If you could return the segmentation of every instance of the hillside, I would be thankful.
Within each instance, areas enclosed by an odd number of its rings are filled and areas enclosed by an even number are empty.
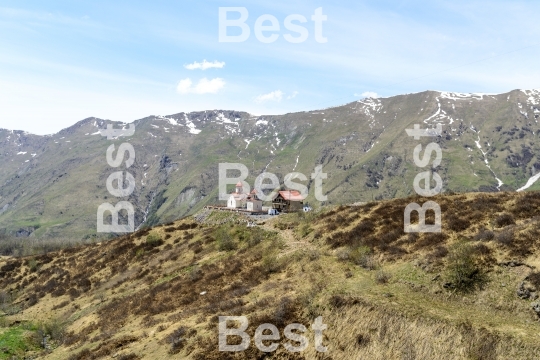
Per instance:
[[[109,145],[127,141],[135,148],[136,160],[129,170],[136,180],[135,191],[126,199],[135,206],[135,223],[148,225],[169,222],[200,210],[206,204],[218,202],[218,163],[237,162],[246,165],[251,172],[247,180],[253,186],[255,177],[265,170],[276,174],[282,183],[285,174],[296,171],[310,176],[316,166],[321,165],[328,176],[322,187],[329,199],[324,205],[314,200],[312,183],[304,182],[310,189],[308,201],[315,206],[405,197],[413,194],[412,181],[419,170],[412,161],[412,150],[418,143],[407,136],[405,130],[417,123],[427,128],[442,123],[444,133],[435,140],[443,149],[442,161],[436,170],[443,179],[443,190],[456,192],[512,190],[522,189],[540,168],[538,137],[539,132],[540,92],[536,90],[517,90],[501,95],[463,94],[433,91],[376,99],[369,98],[333,108],[274,116],[256,116],[237,111],[216,110],[149,117],[135,121],[136,131],[132,137],[111,141],[99,135],[99,131],[112,122],[91,117],[50,136],[38,136],[18,131],[0,130],[0,232],[18,236],[91,238],[96,236],[96,212],[100,203],[120,201],[106,192],[105,181],[114,169],[108,166],[105,155]],[[540,190],[540,183],[534,183],[528,190]]]
[[[279,329],[284,345],[283,330],[289,323],[302,323],[307,329],[308,348],[303,352],[289,353],[281,344],[271,358],[297,359],[536,359],[540,356],[539,335],[540,250],[538,245],[540,192],[500,192],[494,193],[447,194],[435,197],[443,211],[443,229],[441,234],[404,234],[403,229],[403,210],[410,201],[422,203],[426,200],[418,197],[371,202],[358,206],[328,206],[311,213],[281,215],[249,228],[242,216],[221,212],[201,212],[197,215],[111,240],[27,258],[1,258],[0,263],[0,284],[3,315],[0,331],[0,359],[25,356],[42,359],[210,359],[261,359],[266,357],[252,342],[247,350],[234,355],[218,351],[218,316],[247,316],[249,323],[247,332],[252,338],[258,324],[271,323]],[[321,343],[329,349],[326,354],[316,352],[311,325],[319,315],[327,326]],[[38,348],[43,336],[47,337],[47,350]]]

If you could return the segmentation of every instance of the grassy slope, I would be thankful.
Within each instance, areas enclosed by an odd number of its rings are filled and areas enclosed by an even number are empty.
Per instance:
[[[3,322],[24,324],[29,330],[37,322],[64,323],[67,327],[66,335],[54,337],[51,354],[41,353],[46,359],[98,359],[117,354],[125,359],[148,358],[228,359],[230,354],[217,352],[217,315],[247,315],[250,321],[248,332],[252,335],[258,323],[275,323],[281,331],[288,323],[299,322],[309,326],[314,317],[321,315],[328,326],[324,340],[333,359],[367,358],[478,359],[539,358],[540,348],[537,343],[540,327],[528,301],[516,297],[517,286],[540,266],[538,242],[540,193],[521,194],[502,193],[441,196],[436,199],[443,209],[443,236],[422,235],[417,237],[401,233],[404,206],[413,198],[372,203],[361,206],[328,209],[318,214],[292,214],[277,217],[255,229],[247,228],[241,217],[227,213],[212,213],[201,226],[190,218],[102,243],[25,259],[5,259],[0,260],[1,288],[15,296],[13,305],[23,310]],[[442,287],[449,278],[447,267],[454,244],[464,242],[473,255],[476,265],[487,280],[481,288],[464,293]],[[312,333],[308,330],[309,348],[304,352],[293,356],[279,347],[277,358],[315,359]],[[489,241],[474,240],[475,236],[492,228],[496,238]],[[257,358],[260,354],[252,343],[250,349],[234,358]],[[505,225],[499,216],[509,213],[516,224]],[[503,266],[509,259],[518,262],[518,267]],[[163,240],[148,244],[148,239],[157,236]],[[513,233],[510,242],[500,234]],[[16,331],[4,328],[3,333]],[[539,286],[534,281],[527,286]]]

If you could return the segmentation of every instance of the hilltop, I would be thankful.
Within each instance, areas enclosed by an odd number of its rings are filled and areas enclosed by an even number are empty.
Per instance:
[[[247,316],[250,324],[247,333],[252,337],[258,324],[271,323],[278,327],[281,335],[287,323],[301,323],[307,327],[308,348],[304,352],[292,354],[280,345],[273,358],[290,359],[413,358],[428,359],[535,359],[540,356],[539,335],[540,251],[538,246],[540,192],[445,194],[433,198],[443,209],[442,233],[407,234],[403,232],[403,208],[412,201],[422,203],[428,199],[415,197],[371,202],[358,206],[326,206],[314,212],[281,215],[249,228],[243,216],[222,212],[209,212],[140,231],[111,240],[26,258],[3,257],[0,261],[0,284],[3,315],[0,331],[0,344],[10,343],[11,347],[4,346],[0,358],[25,355],[46,359],[97,359],[113,357],[117,359],[252,359],[265,357],[252,342],[248,350],[234,355],[218,351],[218,316]],[[329,352],[325,355],[316,352],[310,325],[320,315],[327,326],[322,340]],[[47,336],[48,351],[38,348],[43,336]]]

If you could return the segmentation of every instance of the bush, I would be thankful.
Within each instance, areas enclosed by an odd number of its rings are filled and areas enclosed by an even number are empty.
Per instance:
[[[449,229],[450,229],[456,232],[460,232],[466,230],[470,225],[470,221],[466,219],[460,218],[454,215],[449,217],[448,224]]]
[[[125,354],[119,355],[118,360],[137,360],[141,358],[137,355],[133,353],[128,353],[130,354]]]
[[[146,238],[146,244],[150,246],[151,247],[156,247],[164,243],[160,235],[154,232],[155,233],[150,233]]]
[[[298,232],[297,232],[301,239],[302,238],[303,238],[310,234],[313,230],[310,226],[309,224],[303,224],[298,228]]]
[[[14,300],[16,299],[16,294],[12,294],[3,290],[1,291],[0,292],[0,310],[4,312],[7,315],[12,315],[16,314],[21,310],[20,305],[16,304],[14,304]]]
[[[498,227],[502,227],[510,225],[514,225],[515,223],[514,217],[510,214],[504,213],[495,218],[495,225]]]
[[[496,233],[495,240],[502,244],[507,245],[513,242],[514,238],[514,233],[513,229],[506,229],[497,234]]]
[[[263,239],[269,235],[265,233],[265,231],[258,227],[254,227],[256,228],[252,228],[252,229],[247,240],[247,246],[250,248],[255,246],[262,242]]]
[[[27,264],[29,268],[30,272],[36,272],[38,270],[39,264],[34,258],[28,260]]]
[[[482,243],[480,243],[474,246],[474,248],[475,252],[480,255],[490,255],[492,251],[491,249],[484,244]]]
[[[377,269],[378,265],[372,254],[372,249],[366,246],[361,246],[352,250],[350,253],[350,260],[354,263],[360,266],[369,270]]]
[[[170,355],[176,354],[181,351],[181,349],[185,346],[186,340],[186,336],[187,330],[184,326],[180,326],[179,328],[174,331],[169,335],[167,339],[171,346],[169,350],[169,354],[172,354]]]
[[[336,256],[338,260],[343,261],[349,260],[351,252],[351,250],[347,248],[341,248],[343,249],[339,249],[336,253]]]
[[[438,259],[443,258],[448,255],[448,249],[444,246],[437,246],[429,255],[430,258],[434,259]]]
[[[190,281],[195,282],[203,278],[203,273],[199,266],[193,266],[190,270],[188,274]]]
[[[267,255],[265,256],[264,256],[261,263],[261,267],[262,269],[265,274],[276,273],[280,271],[282,267],[283,263],[274,255]]]
[[[389,244],[396,241],[397,240],[404,234],[402,227],[399,227],[399,228],[392,230],[381,235],[379,235],[379,238],[382,244]]]
[[[526,279],[534,286],[536,290],[540,289],[540,272],[532,272]]]
[[[492,231],[484,229],[482,229],[478,234],[474,236],[474,240],[481,241],[489,241],[494,239],[495,235]]]
[[[390,278],[390,275],[382,270],[378,270],[376,274],[375,279],[378,284],[383,284],[387,283]]]
[[[443,233],[423,233],[422,237],[416,242],[415,247],[418,249],[425,247],[433,246],[442,243],[447,237],[447,235]]]
[[[57,319],[52,319],[48,321],[38,324],[34,334],[34,339],[37,344],[42,347],[45,348],[47,341],[51,341],[58,345],[62,344],[64,340],[66,333],[66,324],[61,321]]]
[[[447,263],[446,270],[449,283],[448,287],[456,290],[460,292],[466,292],[471,291],[480,286],[484,281],[483,275],[482,275],[473,255],[474,254],[474,250],[470,244],[462,242],[454,245],[447,256]]]
[[[315,249],[312,249],[307,251],[307,256],[310,261],[314,261],[319,259],[320,258],[320,254],[319,250]]]
[[[215,238],[217,243],[218,249],[220,251],[229,251],[234,250],[238,247],[237,246],[234,240],[226,227],[221,227],[216,230],[216,231],[214,235]]]

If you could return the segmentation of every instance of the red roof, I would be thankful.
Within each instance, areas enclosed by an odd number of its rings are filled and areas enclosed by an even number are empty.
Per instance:
[[[286,200],[295,201],[302,201],[305,199],[304,198],[299,191],[295,190],[287,190],[283,191],[278,191],[279,195]]]

